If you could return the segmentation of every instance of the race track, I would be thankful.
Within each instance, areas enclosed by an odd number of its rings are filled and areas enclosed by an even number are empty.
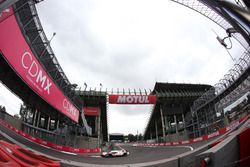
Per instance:
[[[130,155],[125,157],[105,158],[102,157],[98,154],[91,154],[87,155],[85,154],[79,155],[69,154],[54,150],[40,145],[35,143],[28,140],[8,129],[0,124],[1,133],[0,134],[0,139],[2,139],[23,145],[28,148],[54,159],[62,160],[62,166],[75,166],[77,161],[77,164],[84,163],[79,166],[86,166],[86,164],[106,165],[120,165],[140,163],[144,163],[149,162],[156,161],[168,158],[175,157],[176,155],[184,153],[203,145],[209,141],[205,141],[194,143],[190,145],[169,146],[155,147],[136,147],[129,145],[121,146],[126,149],[130,152]]]

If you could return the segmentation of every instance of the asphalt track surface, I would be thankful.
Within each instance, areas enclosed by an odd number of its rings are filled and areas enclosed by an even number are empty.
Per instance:
[[[168,158],[175,157],[176,155],[184,153],[190,151],[203,145],[210,141],[216,138],[209,139],[211,140],[203,141],[199,142],[188,145],[169,146],[155,147],[135,147],[127,145],[121,147],[127,149],[131,154],[125,157],[105,158],[102,157],[98,154],[93,154],[85,155],[87,154],[77,155],[68,154],[45,147],[30,141],[26,139],[5,127],[0,124],[0,130],[5,134],[14,139],[20,143],[31,149],[48,156],[57,159],[66,160],[69,165],[71,161],[74,162],[78,162],[91,164],[106,165],[121,165],[126,164],[143,163],[160,160]],[[0,139],[6,138],[0,135]],[[62,166],[72,166],[68,165],[62,164]],[[9,139],[4,139],[7,140]]]

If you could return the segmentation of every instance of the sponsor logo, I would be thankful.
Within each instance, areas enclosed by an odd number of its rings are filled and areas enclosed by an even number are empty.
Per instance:
[[[41,143],[47,145],[48,143],[46,141],[42,141]]]
[[[135,95],[131,96],[127,95],[129,96],[124,96],[120,95],[122,96],[118,96],[117,103],[149,103],[149,101],[148,96],[137,96]]]
[[[180,143],[178,142],[173,142],[173,145],[178,145]]]
[[[37,139],[34,137],[30,137],[31,140],[35,141]]]
[[[69,113],[75,116],[76,116],[77,110],[66,98],[63,100],[63,108]]]
[[[165,146],[170,146],[172,144],[170,143],[165,143]]]
[[[183,144],[189,144],[189,141],[187,140],[185,141],[180,142]]]
[[[76,148],[72,148],[74,149],[72,151],[76,152],[80,152],[80,149]]]
[[[202,137],[197,138],[193,139],[193,142],[202,141],[203,140]]]
[[[59,145],[54,146],[58,149],[62,149],[63,147]]]
[[[211,138],[219,135],[219,131],[217,131],[208,135],[208,138]]]
[[[226,131],[228,131],[236,128],[239,124],[238,120],[237,122],[233,123],[227,127],[226,126]]]
[[[27,52],[25,52],[22,56],[22,66],[26,71],[27,69],[28,74],[27,78],[41,91],[41,90],[46,91],[49,96],[50,93],[50,89],[52,85],[52,83],[43,72],[42,69],[40,69],[36,61],[34,61],[32,56],[31,53]]]

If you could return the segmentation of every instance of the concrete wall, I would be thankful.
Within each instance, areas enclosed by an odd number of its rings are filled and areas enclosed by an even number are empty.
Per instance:
[[[196,167],[196,159],[195,155],[199,154],[207,150],[208,148],[206,145],[205,147],[201,147],[201,148],[196,150],[196,151],[190,153],[186,153],[186,156],[184,153],[179,159],[179,166],[177,167]]]
[[[196,155],[196,166],[199,166],[202,159],[203,160],[205,160],[203,159],[207,157],[211,160],[207,163],[207,167],[220,167],[222,164],[226,166],[235,167],[239,166],[238,162],[240,158],[240,149],[239,141],[238,137],[244,129],[250,125],[250,120],[249,118],[246,122],[242,123],[238,129],[234,131],[233,130],[230,134],[229,133],[225,139],[215,146],[204,152],[200,154]]]
[[[207,157],[211,158],[210,159],[210,161],[207,166],[208,167],[219,167],[223,164],[224,165],[228,165],[231,167],[237,167],[238,165],[237,163],[235,164],[232,163],[239,160],[239,147],[238,140],[237,136],[234,136],[233,138],[227,139],[220,144],[196,156],[196,166],[199,166],[201,160]],[[229,165],[230,164],[232,165]]]

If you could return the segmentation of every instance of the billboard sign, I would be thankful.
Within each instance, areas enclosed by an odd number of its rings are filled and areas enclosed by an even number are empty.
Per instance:
[[[87,116],[99,116],[100,112],[100,108],[98,107],[83,107],[84,114]]]
[[[0,23],[0,50],[6,60],[19,77],[35,92],[43,99],[47,102],[53,107],[58,110],[71,119],[76,122],[78,122],[79,115],[79,111],[72,103],[62,92],[53,81],[47,73],[40,64],[36,57],[31,50],[24,37],[21,31],[14,15],[13,15],[13,9],[9,7],[8,13],[5,12],[4,14],[0,16],[0,20],[7,15],[11,16]]]
[[[154,95],[109,95],[109,103],[112,104],[156,104],[156,96]]]

